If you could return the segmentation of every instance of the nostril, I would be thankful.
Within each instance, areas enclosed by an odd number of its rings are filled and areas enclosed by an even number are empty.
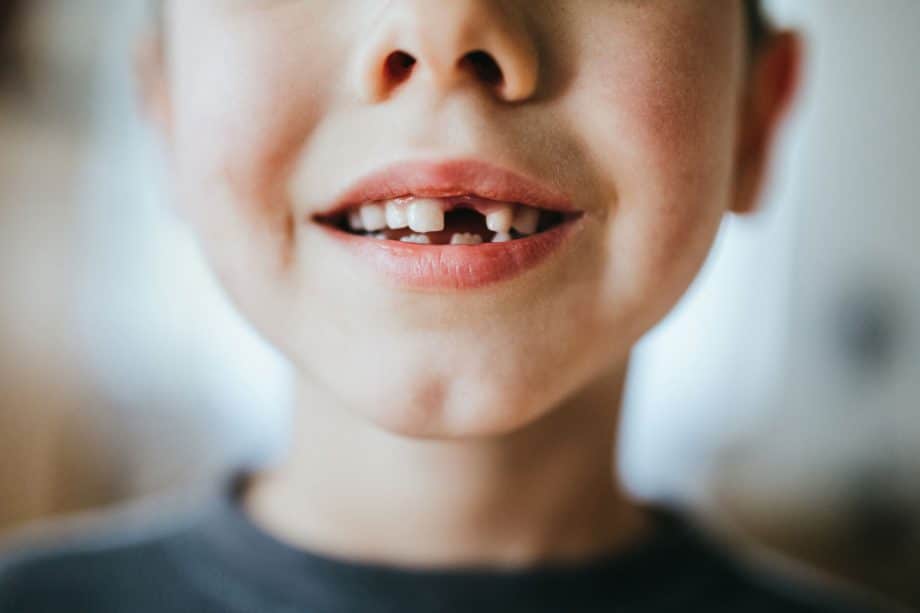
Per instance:
[[[503,81],[503,75],[501,69],[490,54],[481,50],[476,50],[468,53],[461,59],[461,66],[470,67],[478,79],[490,85],[500,85]]]
[[[386,61],[385,68],[387,76],[394,84],[398,84],[406,80],[411,73],[416,61],[412,56],[402,51],[395,51],[388,56]]]

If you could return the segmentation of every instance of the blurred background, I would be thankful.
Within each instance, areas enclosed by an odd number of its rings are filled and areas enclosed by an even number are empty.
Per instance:
[[[687,506],[716,527],[742,535],[754,551],[779,551],[920,609],[920,204],[914,181],[920,174],[920,1],[776,0],[767,5],[776,21],[805,32],[808,56],[803,92],[783,134],[761,214],[727,219],[706,268],[676,311],[642,342],[630,377],[620,460],[630,488],[639,496]],[[165,154],[136,111],[132,74],[133,44],[146,16],[144,0],[4,0],[0,10],[0,303],[0,536],[36,520],[148,498],[215,479],[233,465],[270,460],[284,442],[290,374],[286,364],[234,314],[202,263],[193,239],[171,210]]]

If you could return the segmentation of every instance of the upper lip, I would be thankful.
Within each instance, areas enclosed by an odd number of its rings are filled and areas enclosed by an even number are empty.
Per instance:
[[[445,161],[415,161],[398,163],[387,166],[360,179],[344,191],[326,211],[324,215],[335,215],[360,204],[411,196],[422,198],[442,198],[468,196],[495,201],[524,204],[538,208],[567,212],[576,211],[568,196],[552,186],[512,171],[474,159],[454,159]]]

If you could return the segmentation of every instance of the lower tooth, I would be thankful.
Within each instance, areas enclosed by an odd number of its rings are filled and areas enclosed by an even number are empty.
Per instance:
[[[496,243],[507,242],[513,239],[509,233],[501,232],[497,232],[493,237],[491,242]]]
[[[453,233],[450,244],[453,245],[476,245],[480,244],[484,241],[481,236],[477,234],[465,233]]]
[[[429,237],[423,234],[410,234],[400,238],[400,242],[404,242],[418,244],[431,244]]]
[[[371,236],[375,239],[380,240],[384,240],[388,239],[386,233],[382,232],[376,232],[378,233],[373,233]]]

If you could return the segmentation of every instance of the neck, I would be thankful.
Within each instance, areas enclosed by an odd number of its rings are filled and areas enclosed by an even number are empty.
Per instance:
[[[268,532],[297,547],[353,559],[424,567],[472,564],[523,566],[552,561],[577,561],[623,549],[643,535],[649,523],[638,507],[623,494],[614,467],[616,431],[627,364],[623,364],[578,392],[541,419],[507,435],[475,440],[419,440],[393,435],[355,417],[307,382],[299,383],[293,440],[285,459],[277,467],[255,476],[242,498],[249,515]]]

